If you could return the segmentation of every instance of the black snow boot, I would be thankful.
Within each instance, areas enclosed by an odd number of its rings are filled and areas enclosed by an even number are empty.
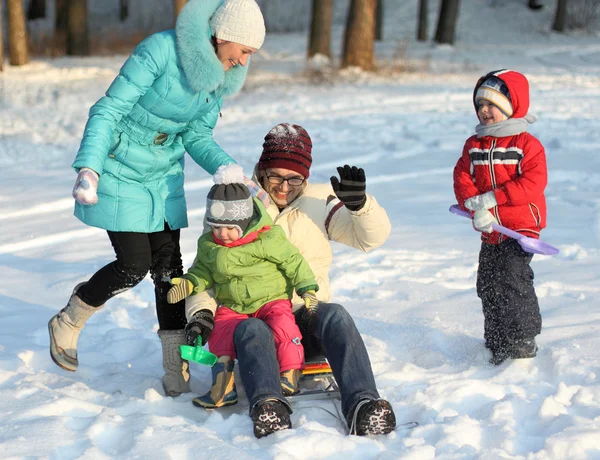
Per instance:
[[[511,355],[508,348],[502,347],[500,348],[491,348],[492,356],[489,361],[491,364],[496,365],[496,366],[501,364],[507,359],[511,357]]]
[[[523,339],[515,341],[511,346],[510,353],[510,357],[514,359],[523,359],[532,358],[536,356],[537,352],[537,346],[534,338],[529,339]]]
[[[254,424],[254,434],[257,439],[268,435],[280,430],[284,430],[292,427],[290,416],[291,410],[283,403],[279,399],[272,398],[257,402],[251,412],[251,418]]]
[[[396,420],[394,412],[391,405],[388,401],[382,399],[370,400],[366,399],[360,401],[357,405],[348,421],[350,429],[350,434],[359,436],[372,435],[387,434],[394,430],[396,426]]]
[[[491,351],[492,355],[489,361],[492,365],[499,365],[503,363],[506,359],[510,358],[510,351],[511,349],[508,341],[505,337],[497,335],[492,338],[486,339],[485,346]]]

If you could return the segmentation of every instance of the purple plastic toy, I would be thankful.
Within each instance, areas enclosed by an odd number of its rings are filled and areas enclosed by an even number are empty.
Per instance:
[[[554,255],[559,253],[559,249],[538,239],[527,237],[519,233],[498,224],[492,224],[492,229],[502,234],[516,239],[524,251],[535,254]],[[450,206],[449,212],[472,219],[471,214],[467,211],[462,210],[457,204]]]

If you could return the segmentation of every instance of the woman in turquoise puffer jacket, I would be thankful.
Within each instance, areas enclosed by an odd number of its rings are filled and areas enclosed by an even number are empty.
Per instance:
[[[90,280],[75,287],[67,306],[49,321],[51,358],[63,369],[74,371],[78,368],[77,351],[78,336],[86,321],[110,298],[135,286],[150,272],[155,285],[156,305],[165,372],[163,384],[167,395],[175,396],[190,391],[187,364],[180,359],[178,346],[185,343],[183,329],[186,323],[183,301],[171,306],[166,300],[171,278],[183,275],[179,241],[180,229],[188,226],[183,184],[184,151],[211,175],[219,166],[236,162],[217,145],[212,136],[224,98],[238,91],[244,83],[249,57],[263,44],[265,33],[264,19],[255,0],[190,0],[181,11],[175,29],[153,34],[141,42],[124,64],[103,98],[91,107],[83,138],[73,166],[79,172],[73,192],[76,201],[74,215],[87,225],[106,229],[116,254],[116,260],[98,271]]]

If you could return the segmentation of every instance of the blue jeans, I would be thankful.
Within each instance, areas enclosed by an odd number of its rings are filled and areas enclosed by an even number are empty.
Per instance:
[[[316,317],[312,322],[303,308],[297,316],[296,320],[303,336],[303,343],[307,360],[313,354],[323,354],[328,360],[341,393],[342,409],[346,420],[361,399],[379,399],[367,350],[351,316],[340,304],[320,303]],[[263,321],[250,317],[235,329],[234,340],[237,353],[239,371],[250,405],[250,412],[255,404],[267,398],[275,398],[281,401],[289,408],[289,404],[282,395],[279,373],[279,365],[276,357],[273,335],[269,327]]]

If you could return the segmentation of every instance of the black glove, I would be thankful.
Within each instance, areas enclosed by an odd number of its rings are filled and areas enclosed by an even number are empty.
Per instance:
[[[193,315],[188,323],[185,327],[185,334],[188,345],[195,345],[196,338],[200,336],[202,340],[202,345],[205,345],[214,327],[214,317],[212,312],[206,309],[202,309]]]
[[[366,180],[364,170],[355,166],[344,165],[343,167],[337,167],[338,174],[340,175],[340,180],[333,175],[330,180],[335,193],[348,209],[352,211],[358,211],[363,207],[366,201]]]
[[[316,312],[311,313],[305,306],[303,306],[295,312],[294,312],[296,323],[300,329],[304,337],[315,333],[316,329],[316,323],[317,317]]]

